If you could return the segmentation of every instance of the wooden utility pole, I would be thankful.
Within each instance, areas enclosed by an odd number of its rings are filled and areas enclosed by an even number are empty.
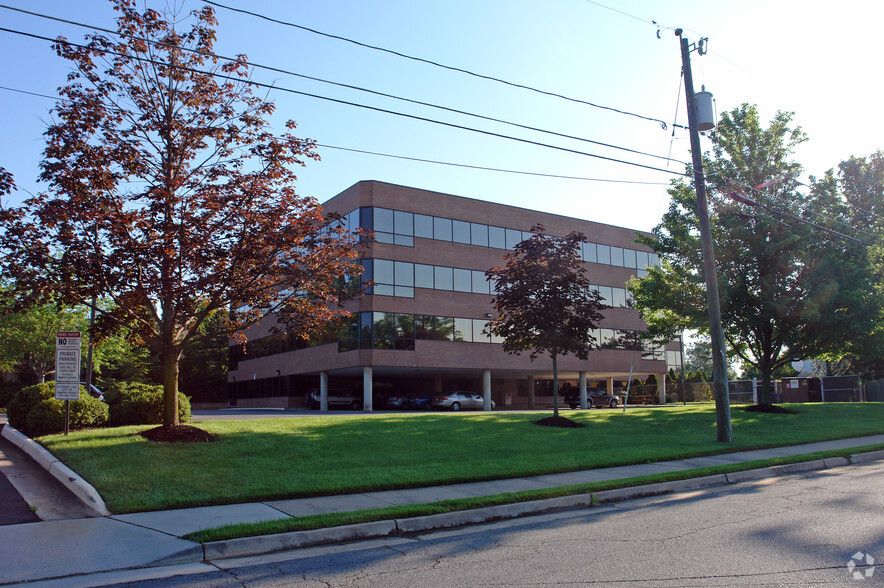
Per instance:
[[[690,58],[691,47],[687,38],[683,36],[683,29],[676,29],[675,34],[680,38],[692,157],[695,188],[697,197],[699,229],[700,231],[707,295],[712,355],[718,441],[729,443],[733,442],[730,414],[726,358],[719,299],[719,293],[713,243],[710,226],[704,174],[699,137],[699,132]]]

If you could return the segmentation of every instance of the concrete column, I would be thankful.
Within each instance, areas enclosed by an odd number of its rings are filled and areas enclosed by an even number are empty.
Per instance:
[[[658,388],[659,404],[666,404],[666,373],[662,374],[656,374]]]
[[[535,409],[535,383],[533,374],[527,377],[528,385],[528,409]]]
[[[364,412],[373,412],[373,393],[372,370],[371,366],[365,366],[363,369],[363,392],[364,396],[363,401],[363,408]]]
[[[483,394],[483,411],[491,411],[491,370],[483,370],[482,378]]]
[[[581,409],[587,409],[587,374],[584,370],[579,373],[579,382],[580,404]]]
[[[323,413],[328,411],[328,372],[322,371],[320,374],[320,409]]]
[[[606,379],[606,392],[609,394],[613,394],[614,390],[614,388],[613,384],[614,380],[613,377],[610,377]]]

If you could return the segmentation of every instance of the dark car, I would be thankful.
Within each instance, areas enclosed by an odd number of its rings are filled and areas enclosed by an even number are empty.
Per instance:
[[[363,399],[362,395],[352,392],[334,389],[327,390],[327,399],[329,408],[333,407],[348,408],[354,410],[361,410],[363,405]],[[313,409],[319,409],[321,406],[321,393],[319,389],[311,389],[306,396],[305,401],[308,406]]]
[[[617,408],[621,403],[621,397],[601,391],[587,390],[587,404],[588,408],[594,407],[606,407]],[[571,409],[576,409],[580,407],[580,396],[579,392],[573,392],[565,395],[565,403],[569,405]]]
[[[430,410],[432,407],[432,403],[433,395],[431,394],[426,393],[422,394],[411,395],[409,404],[410,408],[420,410]]]
[[[398,394],[400,395],[394,395],[387,398],[385,403],[385,407],[389,409],[405,409],[410,407],[411,398],[409,396]]]

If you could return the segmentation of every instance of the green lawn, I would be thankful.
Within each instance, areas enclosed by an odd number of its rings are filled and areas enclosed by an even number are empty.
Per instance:
[[[220,442],[208,444],[154,444],[136,434],[145,426],[94,430],[41,438],[40,443],[96,487],[114,513],[401,488],[532,475],[647,462],[757,448],[884,433],[884,403],[834,404],[788,405],[799,414],[762,414],[733,409],[734,446],[716,443],[714,406],[708,405],[629,409],[624,416],[620,410],[562,411],[565,416],[588,425],[579,429],[561,429],[536,426],[530,422],[550,413],[441,413],[354,415],[204,422],[198,426],[222,436]]]

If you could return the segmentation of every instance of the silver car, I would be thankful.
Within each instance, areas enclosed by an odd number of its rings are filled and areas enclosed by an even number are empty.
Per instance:
[[[446,408],[455,411],[463,409],[476,409],[480,410],[484,408],[484,400],[482,396],[471,392],[456,391],[450,393],[433,396],[431,403],[432,408]],[[495,407],[494,401],[491,401],[491,409]]]

